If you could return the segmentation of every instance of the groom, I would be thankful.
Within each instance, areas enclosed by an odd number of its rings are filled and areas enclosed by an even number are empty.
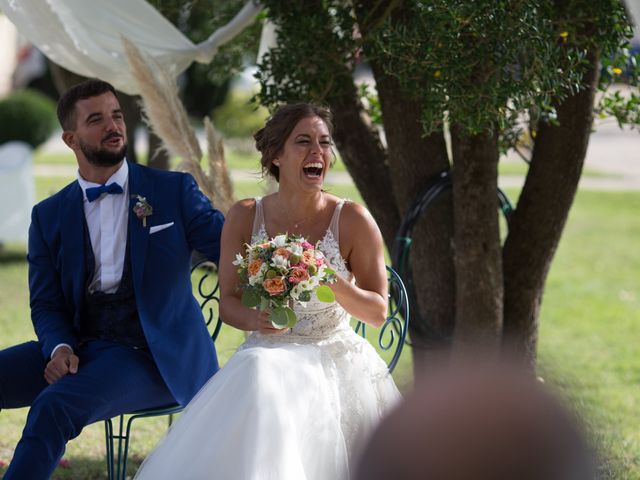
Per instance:
[[[4,479],[48,480],[64,452],[66,442],[79,434],[85,425],[131,411],[175,403],[185,405],[218,369],[217,357],[199,308],[191,293],[190,260],[193,249],[217,263],[223,217],[200,191],[191,176],[182,173],[158,171],[124,161],[127,143],[124,118],[112,85],[98,80],[89,80],[68,90],[58,102],[58,117],[63,129],[63,141],[74,151],[78,164],[78,180],[33,208],[28,250],[31,317],[38,339],[0,351],[0,409],[31,406],[23,434]]]

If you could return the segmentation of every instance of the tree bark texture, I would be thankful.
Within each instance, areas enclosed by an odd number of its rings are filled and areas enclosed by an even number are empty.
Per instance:
[[[342,95],[338,97],[330,97],[328,101],[332,110],[336,127],[334,134],[334,138],[347,168],[364,201],[379,225],[386,245],[391,249],[400,221],[400,217],[395,201],[384,149],[381,144],[377,133],[364,117],[363,109],[354,86],[349,94]]]
[[[496,196],[498,155],[497,135],[488,133],[473,135],[463,133],[455,124],[452,128],[454,228],[454,256],[456,288],[454,350],[461,353],[478,350],[484,355],[494,356],[498,353],[502,331],[503,309],[503,284],[499,221]]]
[[[169,162],[170,158],[169,154],[166,150],[162,148],[162,140],[154,132],[150,131],[148,133],[148,146],[147,165],[151,167],[163,170],[169,170],[171,166]]]
[[[141,97],[128,95],[123,93],[119,93],[118,97],[124,115],[126,126],[126,131],[128,143],[126,156],[128,161],[135,163],[139,163],[139,159],[135,149],[135,134],[137,127],[141,121],[141,113],[139,103]]]
[[[410,332],[414,358],[414,366],[417,371],[428,369],[434,360],[432,353],[439,353],[440,349],[449,347],[449,340],[453,333],[455,296],[452,254],[453,220],[453,207],[450,194],[448,190],[425,210],[414,226],[410,251],[410,270],[404,273],[404,277],[410,277],[410,296],[413,309],[411,313]],[[390,173],[396,200],[403,219],[412,204],[419,198],[425,187],[443,172],[449,170],[449,163],[444,136],[441,130],[426,137],[420,120],[420,104],[406,94],[395,79],[386,75],[376,63],[372,62],[385,125]]]
[[[409,289],[411,309],[410,333],[415,372],[426,370],[433,366],[441,348],[448,348],[453,329],[455,292],[452,256],[452,240],[453,230],[451,192],[446,192],[426,210],[413,227],[409,269],[401,272]],[[421,104],[412,97],[410,92],[403,90],[398,80],[385,71],[385,58],[367,52],[375,79],[384,122],[389,171],[395,199],[402,219],[427,185],[450,167],[443,131],[425,135],[421,120]],[[400,2],[372,0],[356,2],[355,8],[366,52],[370,34],[375,36],[377,27],[388,15],[395,28],[400,28],[407,20],[408,15]]]
[[[546,278],[577,190],[587,149],[593,118],[593,103],[598,80],[599,69],[598,52],[589,52],[587,56],[589,66],[583,82],[585,89],[556,105],[559,125],[552,125],[544,123],[539,125],[529,171],[515,211],[512,217],[503,253],[505,293],[504,320],[504,351],[514,359],[535,370],[539,311]]]

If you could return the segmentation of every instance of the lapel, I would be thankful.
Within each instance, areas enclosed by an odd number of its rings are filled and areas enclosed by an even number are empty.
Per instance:
[[[82,305],[82,298],[85,285],[84,216],[82,189],[76,180],[62,200],[62,207],[60,211],[60,220],[61,236],[63,272],[69,272],[70,277],[66,275],[63,276],[63,288],[68,289],[69,281],[75,306]]]
[[[143,277],[147,247],[149,238],[150,218],[147,218],[146,226],[143,226],[143,221],[136,216],[133,212],[133,208],[137,201],[136,195],[145,197],[148,203],[153,207],[154,205],[153,184],[145,174],[142,168],[135,164],[129,163],[129,194],[130,196],[128,214],[128,226],[130,238],[131,257],[130,258],[135,290],[140,292],[139,288]]]

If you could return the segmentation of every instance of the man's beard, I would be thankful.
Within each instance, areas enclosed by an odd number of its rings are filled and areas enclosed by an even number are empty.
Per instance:
[[[98,167],[111,167],[116,165],[124,159],[127,149],[127,145],[125,142],[121,149],[115,152],[110,151],[100,147],[96,148],[93,148],[83,142],[79,142],[81,150],[88,161],[91,164]]]

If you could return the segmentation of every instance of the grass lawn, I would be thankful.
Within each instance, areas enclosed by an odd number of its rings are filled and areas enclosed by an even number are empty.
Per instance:
[[[225,148],[225,159],[229,169],[236,169],[251,172],[259,172],[259,157],[258,153],[247,153],[243,151],[230,148]],[[50,165],[54,166],[59,165],[76,165],[76,160],[71,152],[57,153],[43,152],[40,150],[34,154],[34,164]],[[335,163],[332,168],[337,171],[346,171],[346,168],[340,157],[337,157]],[[179,159],[173,157],[170,162],[173,168],[179,163]]]
[[[540,373],[550,387],[558,390],[582,416],[588,431],[603,453],[603,478],[640,480],[640,436],[637,392],[640,385],[640,356],[636,354],[635,339],[640,338],[640,254],[636,242],[640,235],[640,193],[582,191],[578,195],[548,279],[540,321],[539,357]],[[33,338],[28,309],[27,271],[23,246],[8,246],[0,257],[0,349]],[[106,478],[103,431],[101,423],[86,428],[78,439],[70,442],[65,458],[70,461],[70,468],[58,468],[54,478],[67,479]],[[167,423],[162,419],[143,419],[136,424],[131,456],[133,463],[131,472],[162,434]],[[23,427],[26,409],[1,412],[0,417],[0,462],[8,462]],[[222,333],[217,347],[224,362],[242,340],[242,334],[228,327]],[[394,375],[402,389],[411,385],[411,355],[407,348]],[[37,185],[39,199],[71,180],[63,177],[38,178]],[[263,187],[252,182],[238,182],[236,186],[237,197],[258,195]],[[360,202],[360,197],[351,185],[329,186],[328,190]],[[509,191],[514,201],[518,192]]]

